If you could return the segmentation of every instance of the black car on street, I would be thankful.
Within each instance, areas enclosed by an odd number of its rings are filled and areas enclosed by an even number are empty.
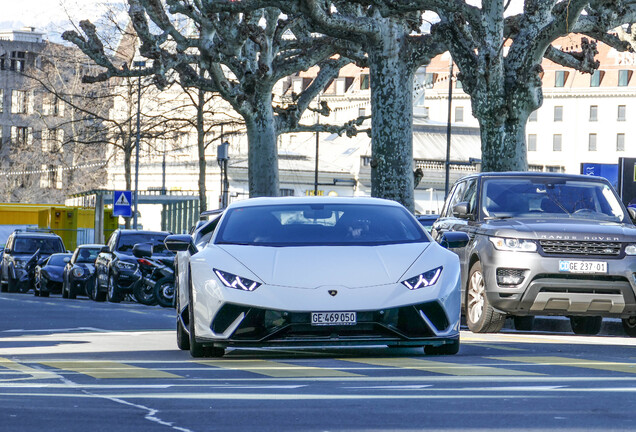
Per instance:
[[[70,260],[63,269],[63,276],[62,297],[73,299],[78,295],[85,295],[92,298],[92,290],[94,286],[95,276],[95,261],[98,255],[104,246],[100,244],[85,244],[79,246],[74,252]]]
[[[68,253],[58,253],[50,256],[35,266],[34,277],[34,295],[36,296],[49,297],[50,293],[61,293],[62,291],[63,269],[70,260],[72,254]]]

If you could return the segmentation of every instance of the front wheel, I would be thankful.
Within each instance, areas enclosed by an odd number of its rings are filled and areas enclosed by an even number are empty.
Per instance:
[[[468,284],[466,292],[466,321],[470,330],[475,333],[492,333],[499,332],[502,328],[505,322],[506,315],[495,311],[489,303],[486,293],[486,286],[480,262],[475,262],[471,268],[469,275]]]
[[[133,289],[133,294],[135,298],[140,304],[149,305],[157,305],[157,300],[155,296],[155,291],[153,287],[145,283],[142,277],[135,285]]]
[[[92,294],[92,296],[91,296],[93,300],[98,302],[102,302],[106,300],[106,293],[100,291],[100,288],[98,278],[96,274],[91,288]]]
[[[154,287],[154,295],[158,303],[163,307],[173,307],[174,303],[175,291],[175,281],[173,277],[168,276],[160,279],[157,281]]]
[[[109,302],[118,303],[122,301],[123,297],[118,288],[115,281],[114,275],[110,274],[108,280],[108,300]]]
[[[575,334],[580,335],[595,335],[599,333],[602,323],[602,316],[571,316],[569,317],[572,330]]]

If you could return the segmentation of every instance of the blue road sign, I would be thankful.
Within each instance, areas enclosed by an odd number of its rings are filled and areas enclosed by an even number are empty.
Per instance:
[[[113,216],[132,217],[132,205],[131,207],[132,199],[132,191],[114,191],[113,202]]]

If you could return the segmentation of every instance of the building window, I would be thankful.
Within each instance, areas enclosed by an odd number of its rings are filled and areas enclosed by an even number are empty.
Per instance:
[[[455,107],[455,122],[463,122],[464,120],[464,108],[462,107]]]
[[[3,113],[4,97],[4,89],[0,89],[0,114]]]
[[[370,83],[369,74],[363,74],[361,75],[360,88],[362,90],[366,90],[370,88]]]
[[[425,88],[432,88],[436,82],[437,74],[433,73],[426,73],[425,76]]]
[[[567,75],[565,71],[556,71],[555,76],[555,87],[564,87],[567,79]]]
[[[589,120],[590,122],[594,122],[598,121],[598,106],[594,105],[591,105],[590,107]]]
[[[555,122],[559,122],[563,121],[563,106],[555,106],[554,109],[554,120]]]
[[[59,129],[54,128],[50,129],[46,129],[42,131],[42,151],[45,152],[55,153],[63,151],[62,150],[63,134],[63,130]]]
[[[372,157],[370,156],[361,156],[361,162],[362,166],[370,166]]]
[[[463,89],[463,85],[461,81],[458,79],[457,78],[455,88],[458,89]]]
[[[26,53],[23,51],[12,51],[11,54],[10,66],[10,70],[22,72],[25,68]]]
[[[590,80],[590,87],[599,87],[601,82],[602,75],[602,71],[597,70],[591,75]]]
[[[558,152],[562,151],[562,135],[560,134],[554,134],[553,137],[553,151]]]
[[[531,122],[536,122],[537,120],[537,110],[536,110],[531,113],[530,113],[528,121]]]
[[[358,111],[358,116],[361,117],[365,117],[367,115],[366,112],[366,108],[364,107],[360,107]]]
[[[63,116],[64,106],[62,102],[56,95],[50,94],[45,94],[43,98],[43,114],[50,116]]]
[[[588,144],[588,151],[596,151],[597,149],[597,134],[593,133],[591,133],[590,135],[589,133]]]
[[[14,114],[27,114],[29,110],[29,95],[27,91],[17,90],[12,90],[12,99],[11,112]]]
[[[61,189],[62,187],[62,175],[61,170],[53,165],[42,165],[42,172],[40,180],[40,185],[42,188]]]
[[[280,191],[280,195],[281,197],[290,196],[294,196],[294,189],[288,188],[281,188]]]
[[[630,79],[631,79],[632,71],[628,70],[619,70],[618,73],[618,86],[628,86]]]
[[[30,128],[26,127],[19,127],[13,126],[11,129],[11,138],[13,143],[17,145],[26,145],[31,143],[31,137]]]
[[[619,105],[618,108],[617,117],[617,121],[626,121],[626,106],[624,105]]]
[[[623,133],[619,133],[617,134],[616,145],[616,151],[625,151],[625,134]]]
[[[528,151],[536,151],[536,148],[537,138],[536,134],[529,134],[528,137],[527,141]]]

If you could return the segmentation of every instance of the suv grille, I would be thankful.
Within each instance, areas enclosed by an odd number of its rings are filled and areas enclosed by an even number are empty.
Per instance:
[[[543,250],[547,254],[570,255],[590,255],[613,256],[619,256],[621,249],[621,244],[618,242],[601,242],[579,241],[543,240],[539,242]]]

